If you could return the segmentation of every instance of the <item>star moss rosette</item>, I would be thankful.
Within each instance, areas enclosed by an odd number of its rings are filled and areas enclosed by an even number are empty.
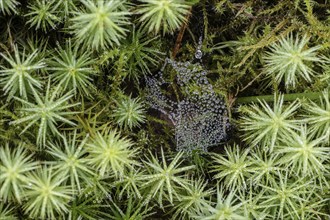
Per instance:
[[[259,105],[253,104],[248,108],[242,110],[244,114],[241,118],[240,125],[241,125],[241,129],[244,133],[243,134],[244,140],[252,146],[261,146],[266,148],[272,151],[276,142],[278,141],[278,137],[283,136],[289,136],[293,134],[297,130],[299,130],[299,120],[293,119],[296,110],[300,107],[300,103],[298,101],[292,102],[289,106],[284,105],[284,95],[276,96],[275,95],[273,105],[271,106],[265,101],[259,101]]]
[[[217,154],[212,154],[213,163],[211,171],[215,173],[214,179],[223,180],[225,185],[227,189],[231,190],[244,189],[246,188],[247,182],[252,173],[252,164],[251,160],[249,156],[249,149],[241,150],[237,144],[232,147],[228,146],[225,149],[225,155]]]
[[[134,159],[138,149],[132,149],[133,143],[129,140],[120,136],[120,133],[114,130],[110,130],[106,129],[103,133],[97,132],[95,136],[91,138],[91,140],[86,146],[86,150],[88,153],[88,159],[87,163],[89,164],[97,170],[100,176],[103,176],[113,174],[118,178],[124,175],[128,168],[132,168],[133,166],[139,164]]]
[[[224,191],[218,187],[217,194],[217,200],[214,206],[210,205],[205,206],[203,210],[200,212],[196,213],[193,217],[198,220],[247,220],[248,218],[244,216],[243,207],[242,208],[243,203],[238,200],[235,195],[236,191],[231,191],[226,197]]]
[[[27,97],[33,93],[33,89],[42,89],[42,83],[37,74],[40,70],[46,66],[43,59],[38,59],[38,49],[34,50],[31,54],[26,54],[26,50],[20,51],[17,45],[15,45],[13,54],[9,53],[5,54],[0,52],[0,54],[5,61],[5,65],[0,65],[0,76],[2,79],[0,83],[4,92],[8,95],[8,100],[12,99],[15,96],[19,96],[20,98],[27,99]]]
[[[279,164],[286,167],[290,167],[291,171],[303,176],[316,177],[314,178],[324,179],[324,174],[328,173],[327,169],[325,165],[328,159],[329,159],[330,151],[329,147],[324,145],[325,136],[317,138],[312,138],[308,135],[309,131],[306,126],[301,126],[300,132],[297,134],[293,134],[290,136],[286,136],[280,139],[281,143],[276,148],[275,154],[279,156]]]
[[[27,185],[27,190],[25,191],[25,195],[27,199],[23,206],[25,213],[29,215],[32,219],[55,219],[59,218],[58,214],[62,215],[70,210],[68,208],[69,202],[72,198],[72,192],[70,186],[63,183],[67,180],[62,176],[57,174],[53,167],[49,166],[44,166],[32,173],[28,176],[29,182]]]
[[[0,12],[6,15],[7,14],[9,15],[13,13],[14,14],[18,13],[17,12],[17,8],[16,7],[20,4],[19,1],[15,0],[1,0],[0,3]]]
[[[78,94],[87,96],[91,94],[91,92],[95,90],[92,77],[96,75],[96,71],[93,68],[95,61],[92,56],[91,51],[85,51],[81,52],[78,46],[72,46],[71,41],[68,41],[63,49],[60,45],[56,50],[56,52],[48,62],[49,66],[48,68],[52,73],[52,77],[53,81],[57,84],[61,84],[64,91],[69,91],[73,90],[75,96]]]
[[[52,1],[46,0],[34,0],[36,1],[31,1],[28,7],[29,8],[29,12],[25,15],[28,19],[27,23],[36,30],[41,29],[45,32],[49,30],[50,28],[55,29],[57,24],[61,21],[61,19],[58,14],[59,14],[58,6],[57,1],[53,0]]]
[[[182,0],[139,0],[142,4],[138,6],[137,13],[142,15],[139,20],[148,31],[149,32],[159,33],[162,28],[163,34],[167,33],[171,33],[180,27],[186,20],[186,16],[189,12],[191,5],[188,1]]]
[[[0,200],[3,200],[5,202],[9,201],[13,201],[21,203],[24,197],[24,193],[25,189],[24,185],[29,181],[27,176],[31,171],[36,169],[39,163],[32,159],[33,155],[26,150],[25,150],[23,145],[16,146],[13,148],[7,144],[3,147],[0,147]]]
[[[146,119],[145,115],[146,111],[144,106],[142,102],[141,102],[139,98],[133,98],[125,96],[123,96],[117,101],[116,102],[117,106],[113,113],[113,116],[115,121],[119,126],[123,128],[132,130],[133,127],[139,127],[141,123],[144,123]]]
[[[207,187],[207,182],[202,179],[202,178],[195,179],[191,178],[191,184],[187,186],[189,190],[184,190],[184,194],[180,195],[180,200],[179,200],[175,202],[175,206],[173,207],[173,211],[175,210],[174,214],[173,215],[173,219],[183,219],[192,218],[195,214],[203,211],[203,209],[211,203],[210,200],[212,194],[214,194],[214,190]]]
[[[94,177],[94,173],[92,169],[87,164],[88,160],[85,156],[87,152],[84,147],[88,139],[88,136],[82,140],[77,139],[77,131],[75,130],[73,134],[63,135],[62,141],[58,142],[54,141],[48,143],[48,147],[47,152],[56,160],[51,162],[53,166],[61,177],[69,180],[66,182],[70,183],[73,192],[81,192],[83,187],[86,183],[90,183],[91,179]]]
[[[266,63],[265,68],[266,74],[270,76],[274,76],[276,82],[279,83],[283,80],[286,88],[296,87],[299,78],[303,78],[306,82],[312,82],[312,77],[316,74],[312,68],[312,63],[322,62],[321,58],[318,57],[318,51],[322,47],[319,45],[309,48],[307,46],[309,39],[306,35],[301,38],[297,36],[294,40],[292,33],[289,36],[281,38],[280,40],[272,45],[269,52],[266,52],[266,56],[264,58]]]
[[[73,126],[76,124],[68,119],[67,118],[68,116],[76,114],[78,112],[70,111],[68,109],[78,105],[81,103],[76,103],[70,104],[69,101],[73,96],[72,91],[58,97],[60,94],[58,85],[54,91],[50,91],[50,83],[49,81],[45,96],[40,96],[37,91],[32,88],[33,93],[34,97],[34,102],[27,101],[19,98],[14,98],[18,101],[21,102],[23,106],[20,110],[21,113],[23,113],[21,117],[16,120],[10,123],[16,125],[18,124],[27,123],[27,124],[21,133],[23,133],[31,127],[35,125],[38,127],[37,136],[36,134],[37,139],[36,142],[38,146],[45,146],[47,137],[51,132],[54,135],[61,136],[58,127],[59,122],[61,122]]]
[[[168,164],[165,157],[163,149],[161,149],[161,155],[162,159],[159,162],[158,158],[151,154],[147,161],[143,161],[146,167],[148,172],[143,178],[145,181],[142,186],[147,194],[145,198],[147,203],[153,198],[157,198],[158,203],[163,209],[163,201],[169,201],[172,205],[175,198],[180,200],[179,190],[184,189],[189,191],[190,183],[186,176],[186,172],[191,170],[195,168],[195,165],[185,166],[180,166],[183,162],[182,158],[184,153],[182,151],[176,154],[172,161]]]
[[[316,137],[320,137],[324,136],[326,141],[330,144],[330,100],[329,91],[325,90],[319,100],[319,102],[315,102],[311,101],[307,104],[305,106],[306,113],[304,117],[305,122],[309,124],[311,133]]]
[[[89,0],[80,0],[84,7],[80,10],[73,13],[73,16],[70,20],[69,30],[75,37],[77,44],[83,44],[86,46],[96,50],[105,49],[120,44],[120,40],[125,37],[127,31],[126,27],[129,23],[130,25],[129,18],[130,13],[125,5],[126,1],[112,0],[104,1],[106,0],[99,0],[95,1]]]

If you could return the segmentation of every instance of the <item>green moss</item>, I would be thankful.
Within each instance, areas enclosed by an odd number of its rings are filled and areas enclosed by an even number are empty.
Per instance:
[[[330,36],[330,5],[328,0],[125,0],[50,0],[22,1],[0,0],[0,161],[0,218],[11,219],[197,219],[328,219],[330,214],[329,194],[330,190],[329,122]],[[200,68],[195,73],[205,71],[205,76],[215,95],[224,97],[229,124],[219,123],[226,132],[226,139],[208,148],[202,148],[198,138],[201,132],[197,129],[186,129],[187,137],[201,149],[190,152],[177,152],[176,125],[169,115],[180,117],[179,111],[169,110],[158,111],[149,107],[146,81],[161,72],[166,82],[158,87],[167,98],[176,102],[195,93],[201,95],[207,92],[201,83],[191,80],[183,87],[178,79],[180,67],[161,69],[167,57],[172,57],[176,64],[190,63],[188,68]],[[196,122],[200,119],[191,111],[186,119]],[[211,104],[194,102],[195,107],[211,108]]]

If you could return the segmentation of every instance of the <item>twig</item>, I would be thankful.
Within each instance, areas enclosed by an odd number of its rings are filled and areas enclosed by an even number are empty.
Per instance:
[[[254,81],[258,79],[263,73],[262,71],[260,74],[259,74],[245,86],[245,87],[238,91],[241,92],[243,91],[252,85]]]
[[[321,95],[322,97],[322,92],[311,92],[307,93],[300,93],[284,94],[284,101],[293,101],[297,99],[298,98],[307,98],[311,100],[316,100],[320,98]],[[240,97],[236,99],[236,103],[241,103],[239,104],[255,102],[258,100],[263,100],[267,102],[273,102],[274,100],[274,95],[264,95],[260,96],[256,96],[244,97]]]
[[[172,59],[174,60],[180,48],[181,43],[183,38],[184,33],[187,27],[191,16],[191,12],[192,8],[190,8],[190,10],[186,17],[186,23],[185,21],[181,28],[176,40],[174,49],[173,50],[172,55]]]

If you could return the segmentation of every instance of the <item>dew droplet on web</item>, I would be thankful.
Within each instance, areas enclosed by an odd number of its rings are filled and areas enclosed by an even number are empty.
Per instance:
[[[195,53],[195,58],[197,59],[201,59],[203,55],[202,51],[201,50],[197,50]]]

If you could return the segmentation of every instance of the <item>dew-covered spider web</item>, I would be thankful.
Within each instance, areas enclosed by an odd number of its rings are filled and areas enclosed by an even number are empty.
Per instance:
[[[212,85],[207,78],[207,72],[199,62],[195,63],[191,62],[178,62],[167,58],[162,69],[154,76],[146,78],[147,100],[151,107],[159,111],[169,119],[175,130],[176,150],[182,150],[189,153],[194,150],[200,150],[207,151],[208,147],[219,144],[227,138],[227,131],[229,125],[227,112],[227,108],[222,96],[215,93]],[[201,42],[201,37],[194,57],[198,60],[202,59]],[[180,89],[181,93],[174,99],[170,88],[175,84]],[[165,80],[170,77],[165,75],[168,69],[175,72],[175,77],[170,80]]]

